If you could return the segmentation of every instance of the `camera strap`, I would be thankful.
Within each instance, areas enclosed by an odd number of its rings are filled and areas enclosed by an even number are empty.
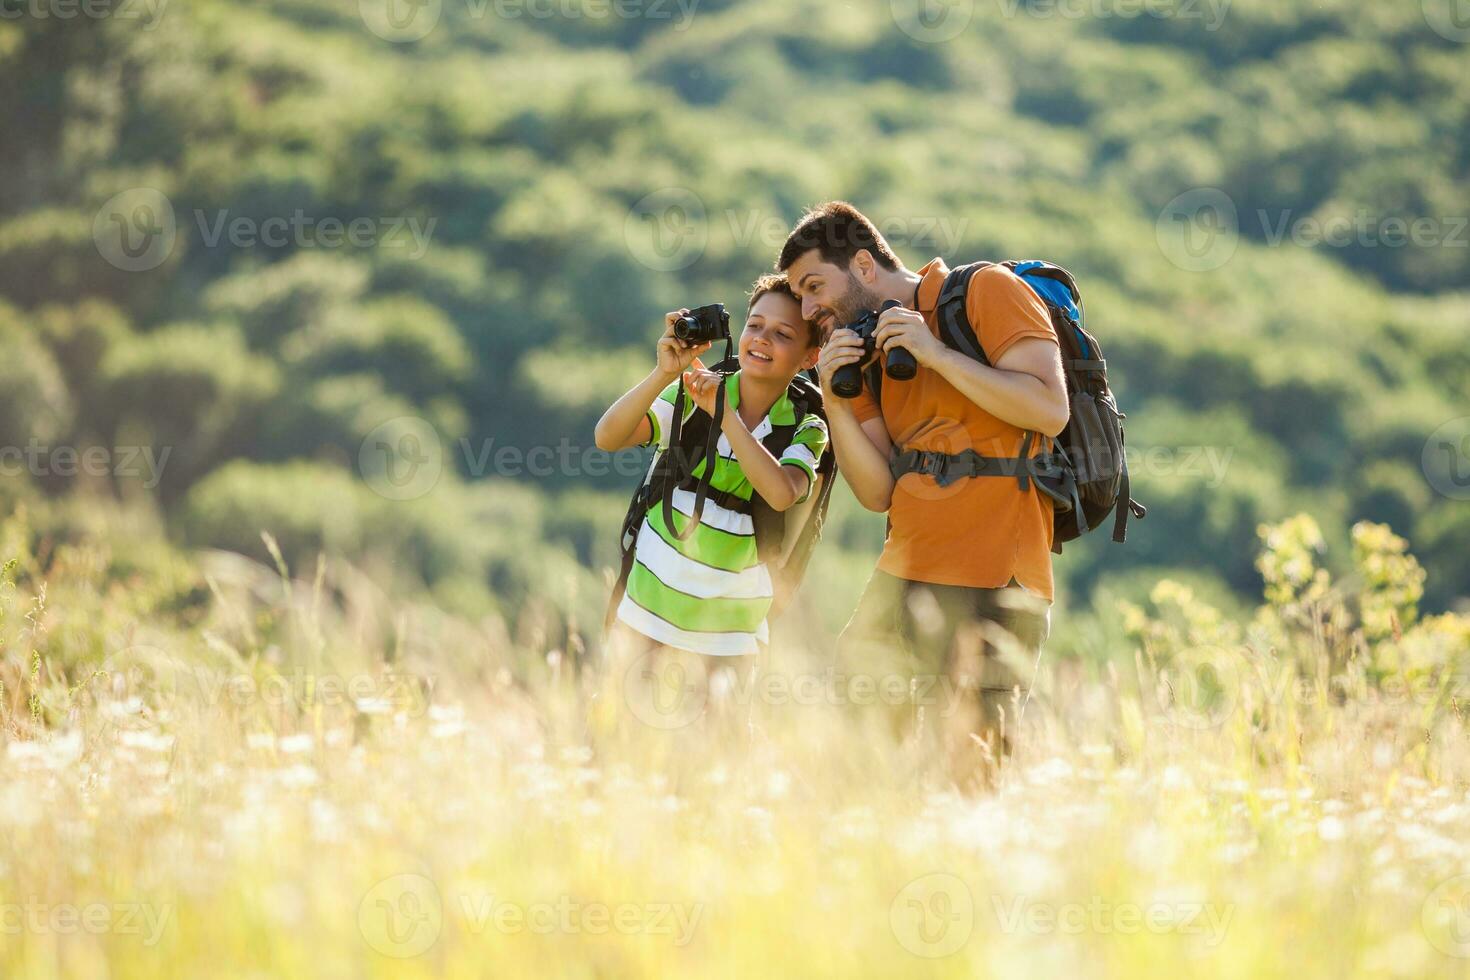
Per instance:
[[[697,482],[693,511],[683,533],[678,531],[674,522],[673,493],[693,475],[697,466],[681,443],[687,394],[682,378],[676,395],[668,450],[674,478],[664,484],[661,504],[664,525],[678,541],[685,541],[692,537],[702,520],[703,512],[709,495],[718,457],[718,443],[721,436],[722,424],[727,405],[727,392],[728,376],[722,376],[716,393],[714,414],[700,458],[704,461],[703,471]],[[726,360],[732,356],[732,342],[726,339]]]

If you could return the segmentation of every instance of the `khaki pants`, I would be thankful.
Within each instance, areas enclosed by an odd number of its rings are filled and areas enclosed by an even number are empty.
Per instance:
[[[968,787],[990,783],[999,760],[1009,751],[1050,629],[1049,604],[1014,585],[1001,589],[970,588],[909,581],[875,570],[838,645],[841,670],[887,677],[897,671],[910,678],[910,700],[890,715],[900,735],[922,739],[926,748],[943,750],[956,783]]]

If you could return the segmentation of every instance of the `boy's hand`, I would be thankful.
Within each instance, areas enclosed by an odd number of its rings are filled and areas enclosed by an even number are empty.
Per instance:
[[[689,369],[699,356],[713,347],[711,342],[690,346],[674,336],[674,324],[681,317],[689,313],[689,309],[685,308],[667,313],[664,333],[657,343],[657,364],[659,372],[671,379],[677,377]]]
[[[697,406],[712,417],[715,413],[716,399],[720,383],[725,378],[721,374],[701,368],[695,370],[687,371],[683,374],[684,384],[689,396]],[[729,395],[727,386],[726,397],[728,403]]]

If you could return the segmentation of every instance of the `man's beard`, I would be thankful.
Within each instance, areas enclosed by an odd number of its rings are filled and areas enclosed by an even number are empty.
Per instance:
[[[878,310],[882,302],[879,296],[860,282],[850,271],[847,275],[849,287],[842,297],[832,304],[831,309],[835,322],[831,325],[832,329],[845,327],[864,314]]]

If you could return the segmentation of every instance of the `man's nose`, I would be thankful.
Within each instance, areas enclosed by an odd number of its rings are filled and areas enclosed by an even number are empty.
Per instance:
[[[811,297],[805,297],[802,302],[802,314],[804,319],[810,320],[814,318],[816,310],[816,303]]]

